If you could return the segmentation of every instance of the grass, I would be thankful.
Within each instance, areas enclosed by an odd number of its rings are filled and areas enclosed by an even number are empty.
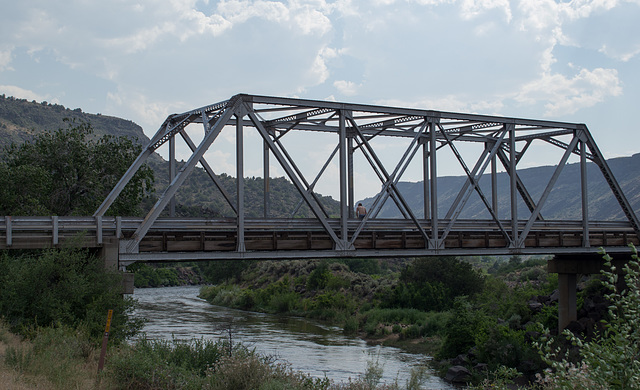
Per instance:
[[[126,344],[112,347],[108,353],[105,369],[100,375],[97,371],[99,348],[87,342],[87,337],[83,332],[65,327],[36,329],[32,339],[24,340],[8,331],[6,325],[0,323],[0,390],[51,390],[74,389],[78,390],[155,389],[256,389],[265,390],[276,389],[305,390],[366,390],[401,389],[397,384],[386,385],[378,384],[382,369],[375,363],[370,364],[366,372],[357,378],[346,383],[335,383],[326,378],[313,378],[306,374],[292,370],[289,365],[269,356],[260,355],[239,344],[235,344],[232,349],[225,341],[193,340],[189,342],[177,341],[157,341],[141,340],[132,345]],[[424,379],[424,372],[417,372],[407,384],[407,389],[419,388],[415,385]]]
[[[72,388],[79,390],[110,390],[115,388],[109,381],[98,377],[97,370],[98,351],[88,345],[81,346],[77,332],[61,328],[57,329],[45,328],[38,330],[33,340],[25,340],[9,332],[5,324],[0,323],[0,389],[23,390],[60,390]]]

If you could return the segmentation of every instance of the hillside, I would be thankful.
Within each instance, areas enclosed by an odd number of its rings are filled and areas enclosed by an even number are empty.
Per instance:
[[[129,120],[109,116],[84,113],[80,108],[72,110],[61,105],[44,102],[41,103],[0,95],[0,157],[5,147],[13,143],[19,144],[31,140],[35,134],[45,131],[68,127],[66,121],[87,122],[91,124],[98,137],[107,134],[132,138],[142,145],[146,145],[149,140],[140,126]],[[207,217],[232,216],[235,215],[220,192],[202,168],[196,168],[176,195],[177,204],[176,215],[186,217],[192,216]],[[270,186],[271,194],[271,217],[290,217],[301,198],[292,183],[284,178],[271,178]],[[263,215],[263,178],[245,178],[245,193],[246,217],[257,217]],[[158,195],[168,184],[168,163],[157,154],[147,161],[156,173],[156,191]],[[222,173],[218,177],[231,197],[235,197],[236,189],[235,178]],[[339,203],[330,197],[319,196],[327,212],[331,215],[339,215]],[[294,216],[299,217],[309,217],[313,214],[305,204]],[[147,210],[153,205],[149,204]]]
[[[0,151],[12,143],[19,144],[32,139],[33,135],[45,130],[56,130],[60,128],[66,128],[65,120],[91,123],[97,136],[109,134],[137,139],[142,144],[146,144],[149,139],[145,135],[141,127],[129,120],[108,116],[84,113],[80,108],[70,109],[58,104],[51,104],[46,102],[38,103],[34,101],[30,102],[24,99],[17,99],[0,94]]]
[[[563,170],[542,211],[543,219],[581,219],[580,173],[578,164],[568,164]],[[599,220],[609,220],[622,219],[624,215],[595,164],[589,162],[587,171],[588,179],[589,213],[591,218]],[[613,173],[636,214],[640,214],[640,153],[629,157],[614,158],[607,161]],[[518,170],[518,173],[534,200],[539,199],[555,169],[552,165]],[[440,216],[444,217],[467,179],[459,175],[458,177],[442,177],[438,179],[438,211]],[[399,182],[398,188],[418,217],[423,217],[423,182]],[[474,191],[459,218],[491,218],[479,196]],[[505,173],[498,173],[499,200],[498,204],[499,216],[503,217],[510,214],[509,195],[509,176]],[[392,218],[400,216],[400,212],[393,201],[388,200],[377,217]],[[481,179],[480,184],[483,193],[490,198],[490,179],[487,175]],[[520,201],[518,208],[521,219],[531,214],[525,204]],[[373,198],[367,198],[362,201],[365,206],[373,204]]]

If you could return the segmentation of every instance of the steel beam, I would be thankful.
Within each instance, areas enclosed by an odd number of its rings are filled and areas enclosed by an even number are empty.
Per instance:
[[[182,171],[176,172],[170,167],[170,184],[144,220],[133,230],[123,234],[127,240],[127,250],[133,254],[138,250],[137,246],[153,226],[161,211],[168,205],[173,216],[172,197],[198,162],[202,165],[236,214],[237,256],[253,256],[243,243],[251,231],[246,218],[243,192],[245,147],[243,137],[257,134],[263,142],[264,208],[262,220],[266,225],[270,218],[269,158],[272,153],[296,188],[315,217],[316,228],[326,233],[333,244],[333,253],[352,253],[362,233],[378,225],[378,213],[390,196],[407,224],[401,234],[418,235],[426,247],[424,253],[448,252],[452,244],[448,234],[459,234],[461,223],[460,216],[472,194],[476,191],[492,218],[488,221],[471,223],[471,231],[483,229],[488,233],[499,232],[508,243],[507,253],[525,253],[538,244],[530,232],[541,233],[558,226],[558,221],[544,221],[540,213],[570,154],[580,155],[582,216],[580,232],[564,238],[570,241],[575,237],[581,250],[592,251],[592,236],[601,234],[588,212],[589,201],[586,171],[587,160],[595,161],[636,236],[640,235],[639,222],[586,127],[582,124],[382,106],[240,94],[224,101],[168,117],[147,146],[96,211],[95,216],[101,217],[152,152],[168,141],[171,164],[175,157],[175,136],[180,133],[193,153]],[[282,141],[283,136],[302,131],[335,133],[334,151],[311,183],[307,180]],[[564,149],[563,158],[539,200],[534,201],[518,173],[518,163],[539,144]],[[223,126],[236,127],[236,174],[238,178],[235,201],[224,189],[204,157],[204,152],[213,143]],[[359,150],[382,183],[382,189],[363,221],[350,221],[355,206],[354,191],[354,156]],[[453,203],[443,217],[439,216],[438,180],[439,150],[449,146],[468,178],[457,194],[453,194]],[[339,219],[331,218],[313,189],[325,173],[338,153],[340,212]],[[397,186],[416,154],[422,158],[423,200],[420,206],[424,212],[413,210]],[[382,164],[378,150],[374,146],[380,137],[401,137],[410,139],[410,145],[393,168]],[[509,177],[510,214],[500,220],[498,199],[503,195],[497,181],[499,159]],[[186,134],[194,123],[202,123],[205,135],[203,140],[197,147]],[[483,147],[480,157],[465,159],[463,143],[474,143]],[[491,199],[483,193],[479,183],[491,163]],[[518,217],[518,204],[521,198],[532,215],[524,220]],[[569,135],[575,135],[569,144],[560,139]],[[491,248],[475,248],[480,252]],[[602,239],[606,245],[607,234]]]

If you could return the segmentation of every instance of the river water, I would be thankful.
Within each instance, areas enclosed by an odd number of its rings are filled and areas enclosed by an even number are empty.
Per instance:
[[[233,342],[240,342],[260,353],[276,357],[281,361],[287,361],[294,370],[304,372],[315,377],[326,377],[338,383],[356,379],[364,373],[369,362],[376,362],[383,370],[382,382],[389,384],[397,382],[402,388],[406,383],[412,367],[426,364],[430,358],[424,355],[407,353],[397,348],[367,345],[363,340],[343,335],[340,328],[325,325],[315,321],[297,317],[275,315],[237,310],[212,305],[198,297],[199,286],[136,289],[133,296],[140,304],[135,314],[148,319],[143,331],[149,339],[176,339],[180,340],[228,338],[231,332]],[[435,376],[431,376],[423,386],[424,389],[456,389]]]

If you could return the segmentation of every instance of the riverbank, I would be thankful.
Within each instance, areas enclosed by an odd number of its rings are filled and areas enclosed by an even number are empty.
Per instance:
[[[78,390],[159,389],[262,390],[286,388],[293,390],[384,390],[419,389],[422,382],[429,389],[445,389],[426,378],[424,370],[412,369],[405,386],[400,376],[389,382],[383,383],[382,371],[389,366],[381,360],[370,362],[359,375],[354,375],[345,381],[334,381],[326,375],[314,376],[302,371],[296,370],[279,356],[257,353],[255,344],[248,346],[237,340],[232,343],[227,340],[198,339],[180,340],[173,338],[169,340],[142,338],[129,344],[110,345],[104,371],[98,375],[97,367],[99,346],[88,341],[81,331],[65,328],[43,328],[34,330],[33,339],[26,341],[10,333],[4,326],[0,324],[0,389],[23,390],[66,390],[70,388]],[[342,355],[334,353],[332,359],[344,355],[344,350]],[[185,326],[191,325],[187,320]]]
[[[242,343],[253,348],[260,354],[277,357],[280,362],[288,362],[294,370],[306,373],[317,378],[327,378],[337,383],[346,383],[366,374],[369,364],[378,363],[382,370],[380,380],[390,385],[397,380],[401,387],[410,379],[412,369],[426,366],[430,360],[428,356],[409,353],[398,348],[371,345],[354,335],[345,335],[341,329],[323,322],[296,316],[278,314],[274,315],[215,306],[197,297],[199,289],[195,286],[135,289],[134,297],[140,303],[136,314],[149,318],[143,330],[150,339],[174,339],[187,340],[193,337],[218,340],[231,338],[234,343]],[[449,387],[438,378],[434,376],[428,380],[430,390]]]

